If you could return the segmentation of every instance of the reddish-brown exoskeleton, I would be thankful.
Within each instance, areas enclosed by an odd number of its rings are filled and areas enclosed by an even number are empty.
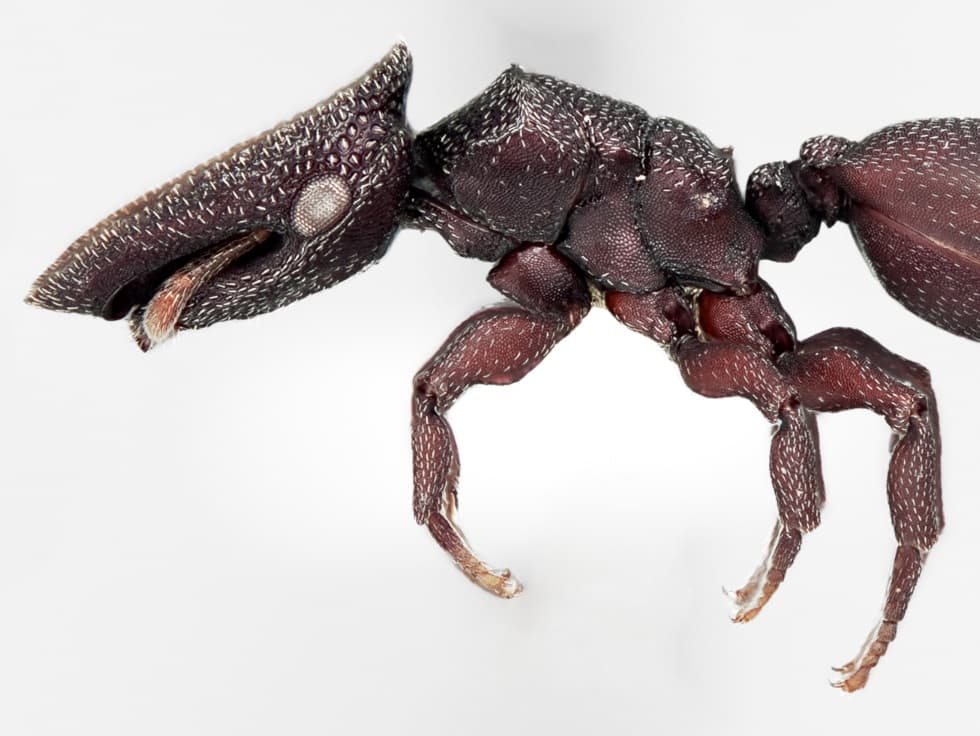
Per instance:
[[[511,67],[470,103],[416,136],[405,123],[404,100],[412,73],[409,53],[399,44],[358,81],[303,114],[221,155],[126,206],[83,235],[36,281],[27,301],[48,308],[127,320],[144,351],[177,332],[267,312],[343,280],[382,257],[399,227],[434,229],[461,255],[495,263],[488,281],[514,303],[479,312],[462,323],[415,377],[413,398],[414,512],[464,573],[487,591],[509,598],[522,589],[509,571],[492,569],[471,550],[454,519],[459,457],[446,413],[469,385],[513,383],[526,375],[598,303],[628,326],[667,348],[690,388],[707,397],[744,396],[774,425],[770,466],[779,516],[764,563],[735,595],[737,621],[752,620],[775,592],[800,549],[803,534],[819,525],[824,496],[815,412],[865,407],[881,414],[894,432],[887,485],[897,549],[883,614],[856,658],[841,668],[843,690],[860,689],[896,634],[927,553],[943,527],[938,417],[928,372],[853,329],[835,328],[800,341],[773,291],[756,275],[759,259],[791,260],[823,223],[846,222],[887,291],[916,314],[955,334],[980,340],[980,119],[927,120],[891,126],[857,143],[827,136],[805,142],[798,160],[761,166],[750,176],[745,201],[736,184],[730,152],[716,148],[695,128],[557,80]]]

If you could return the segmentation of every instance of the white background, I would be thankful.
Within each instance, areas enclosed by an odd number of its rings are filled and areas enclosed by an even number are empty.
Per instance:
[[[0,508],[0,734],[438,734],[735,733],[974,733],[980,568],[976,380],[980,346],[930,327],[891,301],[873,279],[843,226],[824,233],[792,265],[762,264],[804,336],[837,324],[856,326],[931,368],[942,412],[947,531],[932,556],[898,638],[864,692],[847,697],[829,687],[830,666],[850,659],[876,618],[894,551],[885,498],[888,434],[883,420],[865,411],[825,417],[821,427],[829,501],[821,528],[808,537],[784,587],[755,623],[732,626],[720,586],[738,586],[758,562],[775,513],[767,472],[768,425],[746,401],[708,401],[689,392],[659,349],[597,311],[519,386],[472,389],[450,414],[462,452],[461,520],[478,550],[494,564],[510,565],[527,586],[519,600],[498,601],[467,582],[410,516],[409,403],[410,377],[461,319],[497,297],[483,281],[487,264],[460,259],[434,234],[403,233],[385,259],[368,273],[269,316],[184,335],[146,356],[130,342],[124,325],[30,309],[20,302],[31,282],[79,233],[143,191],[318,100],[359,74],[402,37],[417,62],[408,118],[420,130],[478,93],[511,61],[699,125],[719,145],[735,145],[741,181],[760,162],[793,157],[804,138],[827,132],[859,138],[891,122],[927,116],[980,114],[976,12],[966,3],[889,4],[873,11],[853,2],[725,4],[526,4],[265,2],[195,3],[6,3],[0,14],[4,158],[0,187],[3,221]]]

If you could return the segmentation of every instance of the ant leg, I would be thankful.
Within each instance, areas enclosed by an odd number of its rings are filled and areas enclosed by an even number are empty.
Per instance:
[[[774,425],[770,454],[770,475],[777,502],[778,518],[764,560],[745,585],[732,595],[737,607],[733,617],[734,622],[747,622],[756,617],[781,584],[801,547],[803,534],[819,526],[824,493],[816,422],[768,356],[753,347],[733,342],[699,342],[690,337],[679,342],[675,350],[675,357],[685,381],[692,390],[709,397],[741,396],[752,401]]]
[[[413,403],[414,514],[418,523],[426,524],[431,534],[464,574],[482,588],[504,598],[514,597],[523,588],[507,569],[492,569],[473,552],[455,520],[459,457],[454,435],[445,415],[462,393],[473,384],[506,385],[520,380],[542,360],[555,345],[573,329],[589,310],[590,296],[584,280],[567,261],[548,246],[529,246],[510,253],[490,274],[490,283],[522,305],[484,309],[463,322],[415,377]]]
[[[801,546],[802,532],[814,529],[820,522],[820,512],[825,500],[819,449],[819,437],[815,414],[801,408],[791,413],[786,424],[780,423],[775,430],[771,450],[770,467],[779,513],[764,560],[746,584],[730,595],[738,607],[732,619],[736,622],[748,622],[758,614],[781,583]],[[797,482],[809,484],[811,489],[802,493],[785,492]],[[801,510],[793,501],[795,497],[806,501]],[[796,519],[793,527],[787,526],[786,519]],[[795,426],[796,421],[804,422],[804,426]],[[795,458],[796,465],[785,460]]]
[[[750,399],[775,426],[770,453],[770,470],[779,516],[765,559],[747,583],[733,595],[737,608],[734,621],[748,621],[755,617],[780,585],[800,548],[803,533],[818,526],[824,496],[816,424],[812,415],[800,404],[791,387],[768,356],[756,347],[731,339],[703,342],[694,337],[694,319],[682,296],[670,288],[646,295],[616,293],[608,294],[605,302],[614,316],[628,326],[670,348],[688,386],[700,394],[710,397],[741,396]]]
[[[806,406],[817,411],[839,411],[854,408],[868,408],[882,415],[893,430],[892,452],[887,481],[889,507],[898,545],[881,617],[856,657],[837,670],[848,677],[834,684],[848,692],[865,686],[870,671],[885,653],[905,613],[929,549],[933,546],[943,526],[940,475],[940,441],[937,411],[928,373],[925,368],[890,352],[864,333],[852,329],[834,328],[802,341],[794,351],[780,357],[779,366]]]

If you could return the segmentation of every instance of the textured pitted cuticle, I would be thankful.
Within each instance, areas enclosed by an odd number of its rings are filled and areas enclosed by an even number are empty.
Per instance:
[[[827,225],[831,226],[838,220],[847,221],[848,199],[834,178],[833,172],[837,167],[845,164],[849,152],[854,147],[854,143],[838,136],[818,136],[809,139],[802,144],[800,151],[800,166],[797,177],[805,193],[809,206],[816,211]]]
[[[276,235],[261,249],[209,276],[190,297],[180,316],[178,329],[200,328],[226,319],[244,319],[278,308],[345,279],[381,258],[390,243],[410,180],[409,159],[411,135],[404,123],[404,98],[411,75],[411,60],[406,48],[399,44],[360,78],[304,112],[232,148],[118,210],[81,237],[35,282],[27,301],[44,307],[117,319],[148,303],[159,286],[181,266],[257,229],[268,229]]]
[[[846,139],[838,136],[825,135],[813,137],[805,141],[801,146],[799,158],[804,165],[821,166],[831,165],[845,153],[853,144]]]
[[[792,261],[803,246],[815,237],[820,228],[820,217],[810,205],[807,196],[796,175],[799,170],[799,162],[790,163],[783,161],[758,166],[752,173],[747,183],[745,199],[747,209],[764,230],[767,241],[762,256],[766,259],[785,262]]]

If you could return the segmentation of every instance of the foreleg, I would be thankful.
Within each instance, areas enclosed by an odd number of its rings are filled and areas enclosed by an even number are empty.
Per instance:
[[[507,569],[492,569],[473,552],[455,520],[459,458],[454,436],[445,414],[466,389],[475,384],[507,385],[519,380],[532,370],[585,315],[591,303],[585,281],[569,263],[548,246],[528,246],[508,255],[491,273],[490,282],[521,305],[485,309],[463,322],[415,377],[413,399],[414,512],[417,522],[425,525],[463,573],[483,589],[502,597],[513,597],[523,588]]]

